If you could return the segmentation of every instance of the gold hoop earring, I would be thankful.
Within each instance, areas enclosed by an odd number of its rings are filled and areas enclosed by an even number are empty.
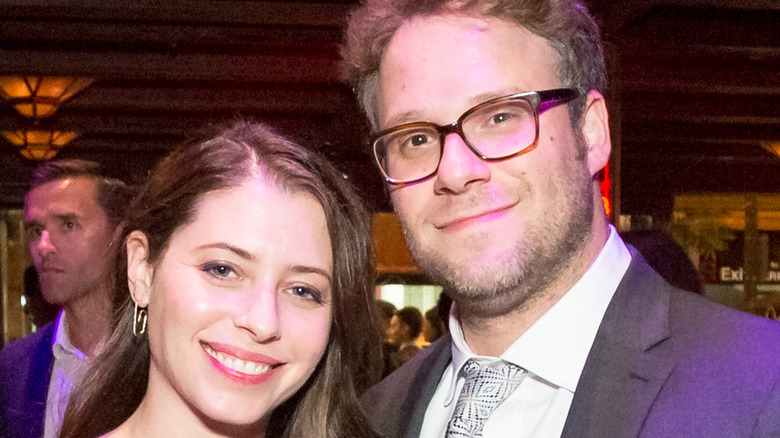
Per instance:
[[[138,303],[135,303],[133,321],[133,335],[136,337],[142,336],[146,330],[148,313],[145,307],[139,308]]]

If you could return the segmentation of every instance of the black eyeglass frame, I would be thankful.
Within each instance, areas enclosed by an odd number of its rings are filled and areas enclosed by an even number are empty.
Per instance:
[[[416,122],[399,125],[373,134],[369,139],[375,160],[387,183],[396,185],[405,184],[412,184],[426,179],[436,174],[443,154],[444,145],[446,136],[454,133],[459,135],[469,149],[482,160],[487,162],[503,160],[532,151],[537,146],[539,135],[539,105],[550,103],[549,108],[564,103],[569,102],[581,96],[577,89],[569,88],[561,88],[538,91],[522,92],[491,99],[476,105],[465,112],[453,123],[443,126],[429,122]],[[513,100],[524,100],[528,102],[533,110],[535,126],[535,136],[533,142],[527,146],[513,153],[497,157],[488,157],[479,152],[467,139],[463,131],[462,122],[472,114],[486,106]],[[439,136],[439,161],[432,172],[422,177],[407,181],[391,178],[382,167],[377,149],[377,143],[383,137],[389,134],[414,127],[428,127],[436,130]]]

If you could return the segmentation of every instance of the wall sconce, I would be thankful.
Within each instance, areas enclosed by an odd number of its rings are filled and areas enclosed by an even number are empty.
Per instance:
[[[48,117],[55,113],[59,105],[94,82],[94,79],[84,78],[56,77],[27,76],[22,77],[0,76],[0,94],[9,101],[19,114],[26,117],[36,119]]]
[[[16,131],[2,131],[2,135],[10,142],[19,149],[20,154],[26,158],[32,160],[45,160],[53,158],[61,148],[78,136],[76,132],[70,132],[39,130],[18,130]]]

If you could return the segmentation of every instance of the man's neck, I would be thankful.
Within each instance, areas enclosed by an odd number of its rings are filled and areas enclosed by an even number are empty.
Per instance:
[[[107,336],[110,328],[111,304],[108,293],[101,291],[75,303],[70,303],[64,306],[64,316],[67,320],[67,334],[71,344],[92,359],[97,352],[97,348]]]
[[[602,227],[593,237],[583,251],[568,263],[567,267],[555,281],[522,303],[503,307],[513,309],[500,315],[483,316],[470,307],[467,302],[458,301],[458,317],[463,333],[465,341],[475,354],[498,357],[545,314],[569,291],[591,266],[605,245],[610,233],[608,225],[605,221]]]
[[[466,309],[461,309],[459,304],[459,319],[465,341],[474,353],[481,355],[498,357],[550,309],[568,290],[571,286],[554,289],[550,288],[543,293],[538,294],[528,302],[510,312],[500,316],[482,317],[473,314]]]

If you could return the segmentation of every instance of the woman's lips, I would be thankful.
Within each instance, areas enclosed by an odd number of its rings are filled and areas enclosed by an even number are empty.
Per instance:
[[[276,360],[267,356],[253,353],[224,344],[211,344],[203,342],[201,345],[215,367],[233,380],[246,384],[258,384],[263,382],[269,378],[273,373],[277,369],[284,364]]]

